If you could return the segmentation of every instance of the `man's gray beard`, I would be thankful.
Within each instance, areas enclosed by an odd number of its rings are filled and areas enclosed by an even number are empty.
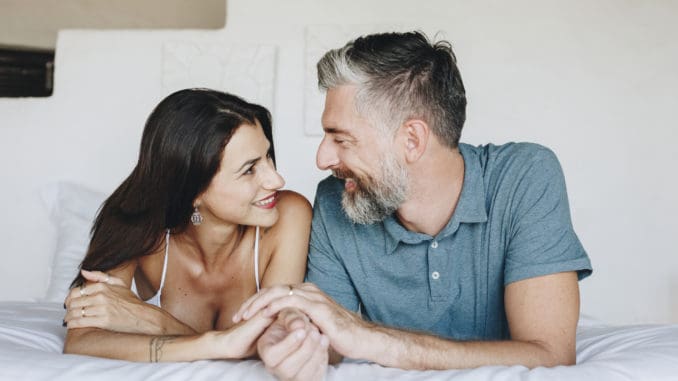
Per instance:
[[[368,184],[360,181],[356,178],[356,189],[352,192],[344,191],[342,195],[342,206],[348,217],[354,222],[360,224],[371,224],[377,222],[382,221],[395,212],[406,199],[408,192],[408,177],[406,168],[397,161],[394,156],[389,156],[383,163],[379,179],[375,179]]]

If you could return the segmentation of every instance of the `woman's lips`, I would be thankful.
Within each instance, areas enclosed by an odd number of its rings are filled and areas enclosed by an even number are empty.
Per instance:
[[[254,202],[255,206],[266,209],[271,209],[275,207],[277,203],[277,192],[261,200]]]

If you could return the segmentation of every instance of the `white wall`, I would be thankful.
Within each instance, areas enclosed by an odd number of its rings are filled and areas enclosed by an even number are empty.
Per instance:
[[[613,323],[678,322],[678,257],[674,237],[678,235],[678,197],[676,130],[678,48],[676,44],[678,3],[667,0],[647,2],[596,1],[426,1],[427,6],[407,1],[229,0],[227,28],[216,32],[166,31],[127,31],[113,32],[71,31],[61,34],[57,47],[55,95],[47,99],[0,100],[0,171],[5,186],[0,192],[2,255],[0,300],[38,298],[45,292],[48,260],[54,234],[37,199],[37,189],[53,180],[70,179],[108,192],[128,174],[136,159],[138,142],[145,117],[168,89],[163,83],[163,51],[169,42],[275,46],[277,51],[273,109],[278,165],[289,186],[312,199],[316,182],[326,175],[315,169],[314,158],[319,137],[305,134],[314,128],[304,125],[306,26],[344,23],[342,30],[364,30],[366,25],[415,26],[431,34],[439,30],[453,43],[469,96],[468,122],[461,140],[471,143],[533,141],[550,146],[558,154],[565,172],[575,228],[594,264],[594,275],[581,283],[584,312]]]

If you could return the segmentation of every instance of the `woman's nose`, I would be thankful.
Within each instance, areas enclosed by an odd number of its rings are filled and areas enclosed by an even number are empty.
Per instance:
[[[282,188],[285,184],[283,177],[279,174],[275,168],[271,163],[267,172],[265,181],[263,185],[267,189],[273,190]]]

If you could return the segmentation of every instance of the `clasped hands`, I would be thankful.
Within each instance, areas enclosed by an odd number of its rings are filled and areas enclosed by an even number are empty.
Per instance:
[[[292,359],[296,357],[305,358],[307,362],[312,363],[318,358],[294,352],[290,343],[293,339],[289,336],[300,334],[297,327],[303,327],[302,322],[313,327],[311,331],[317,330],[322,333],[321,342],[324,363],[326,364],[328,353],[325,338],[329,340],[332,350],[338,355],[356,358],[363,358],[362,350],[365,346],[365,335],[369,330],[370,326],[356,314],[348,311],[338,304],[314,285],[310,283],[306,283],[299,285],[291,286],[276,286],[262,290],[245,301],[232,320],[237,323],[261,316],[266,317],[279,316],[275,323],[263,334],[258,343],[259,354],[268,368],[280,359]],[[282,337],[282,325],[286,326],[286,337]],[[274,356],[268,359],[268,351],[273,351]],[[289,316],[285,311],[292,311]],[[277,329],[276,324],[282,324]],[[273,374],[279,375],[272,369]]]

